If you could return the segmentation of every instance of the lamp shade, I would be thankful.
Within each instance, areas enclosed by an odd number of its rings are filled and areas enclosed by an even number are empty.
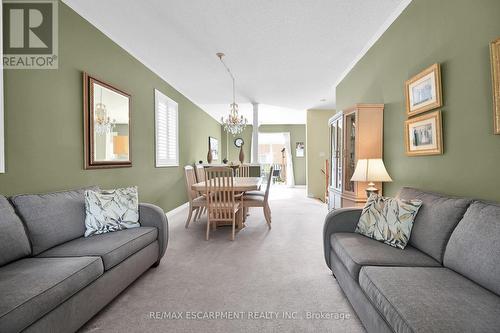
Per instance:
[[[356,166],[353,176],[351,177],[351,181],[376,182],[391,182],[392,180],[387,172],[384,164],[382,159],[359,159]]]
[[[128,155],[129,151],[129,136],[114,136],[113,139],[113,153],[117,155]]]

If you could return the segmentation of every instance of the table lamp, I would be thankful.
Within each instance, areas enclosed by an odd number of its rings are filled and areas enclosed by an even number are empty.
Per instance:
[[[113,153],[117,155],[128,155],[129,153],[129,136],[119,136],[119,135],[113,137]]]
[[[375,186],[374,182],[391,182],[392,180],[387,172],[382,159],[359,159],[356,166],[353,176],[351,177],[351,181],[369,182],[366,191],[367,197],[374,193],[377,194],[379,191]]]

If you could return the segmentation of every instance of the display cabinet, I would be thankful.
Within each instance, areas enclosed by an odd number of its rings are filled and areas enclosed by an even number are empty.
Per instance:
[[[330,133],[330,162],[331,168],[330,172],[329,205],[330,209],[335,208],[363,206],[366,201],[366,195],[365,190],[368,184],[364,182],[355,182],[351,181],[356,165],[358,159],[369,158],[382,158],[383,148],[383,116],[384,104],[357,104],[352,107],[343,110],[334,115],[329,121]],[[376,184],[377,188],[382,188],[380,184]]]

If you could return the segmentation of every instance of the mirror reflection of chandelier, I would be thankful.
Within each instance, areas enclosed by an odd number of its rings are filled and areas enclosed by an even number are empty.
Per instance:
[[[95,104],[94,115],[94,120],[95,132],[99,134],[103,134],[110,133],[114,125],[107,113],[106,105],[102,103],[102,86],[100,89],[100,102]]]
[[[226,118],[221,117],[221,122],[225,131],[235,135],[240,133],[244,130],[247,125],[248,121],[243,115],[239,115],[239,110],[238,105],[235,101],[235,79],[232,73],[228,67],[223,60],[224,53],[216,53],[217,56],[228,72],[231,77],[232,81],[233,93],[233,101],[230,105],[229,113]]]

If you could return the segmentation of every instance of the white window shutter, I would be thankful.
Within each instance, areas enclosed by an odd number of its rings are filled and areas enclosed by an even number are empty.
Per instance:
[[[159,91],[155,89],[155,132],[156,166],[157,167],[179,166],[178,125],[178,104]]]

